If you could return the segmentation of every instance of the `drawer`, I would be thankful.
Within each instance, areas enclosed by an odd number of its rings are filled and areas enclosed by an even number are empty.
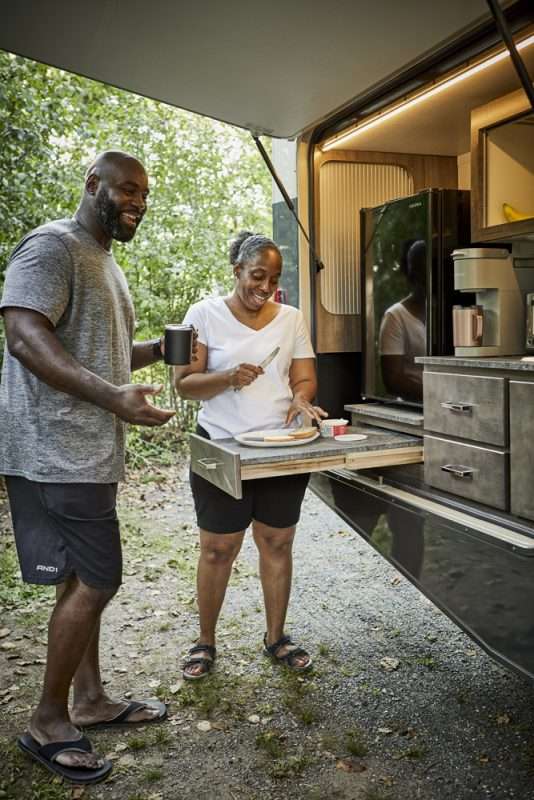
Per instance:
[[[462,375],[424,371],[424,421],[426,430],[485,443],[506,446],[507,442],[507,387],[505,378]]]
[[[358,429],[358,433],[365,433],[367,438],[362,441],[347,443],[337,442],[332,439],[319,438],[310,443],[296,446],[264,448],[243,446],[232,438],[214,441],[205,439],[195,434],[190,434],[191,470],[237,499],[242,498],[242,481],[260,478],[321,471],[341,467],[352,469],[362,469],[421,462],[423,458],[423,443],[420,437],[372,429]]]
[[[503,510],[508,509],[508,454],[485,447],[477,446],[426,435],[424,439],[424,468],[425,482],[444,491]]]
[[[534,521],[534,452],[532,430],[532,410],[534,406],[534,383],[521,381],[510,381],[510,429],[511,513]]]

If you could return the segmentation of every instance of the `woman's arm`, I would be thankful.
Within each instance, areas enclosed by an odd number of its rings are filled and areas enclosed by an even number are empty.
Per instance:
[[[318,406],[312,404],[318,389],[314,358],[301,358],[292,360],[289,372],[289,382],[293,397],[286,419],[286,424],[288,424],[300,413],[304,413],[310,416],[320,424],[321,418],[328,417],[328,413]]]
[[[177,392],[183,399],[202,400],[208,400],[230,388],[239,389],[252,383],[260,375],[264,373],[261,367],[244,363],[225,371],[206,373],[208,351],[206,345],[199,342],[197,346],[197,361],[184,367],[174,367],[174,384]]]

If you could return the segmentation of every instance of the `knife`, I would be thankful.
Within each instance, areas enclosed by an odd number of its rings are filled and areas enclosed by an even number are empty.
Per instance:
[[[277,346],[259,365],[264,371],[278,354],[280,350],[280,346]]]
[[[280,346],[277,346],[259,365],[260,368],[264,370],[266,369],[278,354],[280,350]],[[242,387],[235,387],[234,392],[240,391]]]

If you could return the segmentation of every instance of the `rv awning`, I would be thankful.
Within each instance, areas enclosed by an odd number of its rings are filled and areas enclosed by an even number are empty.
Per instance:
[[[490,16],[485,0],[271,0],[148,0],[3,0],[0,27],[0,48],[146,96],[261,133],[289,139],[344,106],[366,90],[406,67],[423,53],[429,53],[459,33]]]

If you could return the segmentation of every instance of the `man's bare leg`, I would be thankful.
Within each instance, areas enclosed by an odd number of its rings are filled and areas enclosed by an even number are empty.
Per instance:
[[[99,652],[100,624],[100,618],[96,624],[86,650],[75,674],[73,684],[73,705],[71,713],[71,719],[76,725],[83,726],[114,719],[128,706],[126,702],[114,700],[107,695],[101,680]],[[149,721],[159,715],[159,709],[146,707],[133,712],[128,716],[127,721],[132,723]]]
[[[89,587],[76,578],[70,578],[64,585],[49,622],[47,661],[41,699],[31,718],[29,729],[32,736],[42,745],[52,742],[74,740],[80,738],[80,732],[70,719],[68,711],[68,694],[73,677],[81,662],[104,607],[114,594],[116,590],[99,590]],[[65,766],[95,768],[102,763],[94,753],[66,753],[58,756],[57,761]]]

